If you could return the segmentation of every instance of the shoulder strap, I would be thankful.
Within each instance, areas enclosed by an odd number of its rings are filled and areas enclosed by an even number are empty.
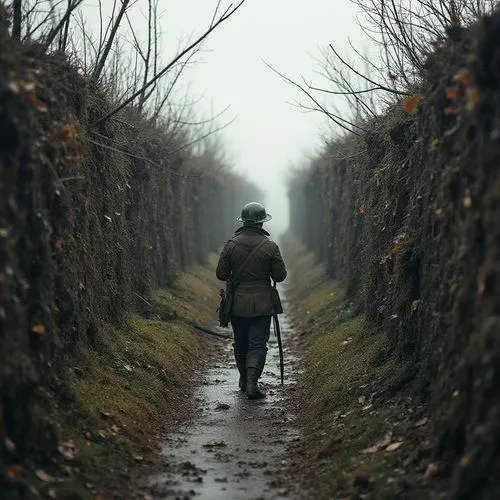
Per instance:
[[[256,254],[263,246],[268,240],[266,237],[265,239],[258,244],[248,255],[244,261],[237,274],[232,278],[233,282],[238,282],[239,279],[249,263]]]

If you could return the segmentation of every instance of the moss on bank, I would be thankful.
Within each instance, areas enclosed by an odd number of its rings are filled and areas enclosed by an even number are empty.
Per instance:
[[[299,332],[297,349],[302,361],[304,372],[299,382],[297,396],[299,419],[304,433],[294,452],[303,458],[297,471],[310,494],[317,498],[436,498],[436,491],[443,486],[436,483],[435,476],[423,478],[431,462],[431,451],[427,436],[429,419],[423,408],[416,405],[410,389],[395,395],[392,389],[397,382],[403,379],[409,367],[396,364],[385,357],[385,336],[378,331],[346,301],[344,292],[339,283],[327,278],[324,264],[317,264],[313,255],[290,236],[283,241],[292,276],[292,299],[294,303],[294,321]]]
[[[120,327],[103,323],[100,328],[98,345],[81,346],[64,376],[65,381],[58,394],[48,394],[46,407],[39,409],[56,432],[60,449],[59,456],[50,464],[43,462],[33,464],[33,472],[25,471],[14,480],[19,481],[18,498],[26,498],[27,490],[33,488],[42,494],[56,498],[105,498],[122,488],[134,467],[149,463],[156,448],[154,436],[181,421],[189,410],[189,394],[200,374],[200,367],[213,351],[215,345],[193,328],[179,320],[191,320],[209,327],[214,324],[218,285],[214,275],[214,258],[205,266],[196,266],[179,275],[174,287],[169,290],[158,290],[155,294],[152,308],[148,318],[129,313]],[[46,481],[35,476],[38,468],[53,478]],[[176,321],[166,321],[158,317],[175,317]]]

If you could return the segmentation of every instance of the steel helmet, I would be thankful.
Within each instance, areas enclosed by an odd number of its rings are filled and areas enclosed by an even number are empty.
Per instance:
[[[265,207],[261,204],[257,202],[250,202],[244,206],[242,210],[241,215],[237,220],[244,223],[251,224],[257,224],[266,222],[272,219],[271,215],[267,213]]]

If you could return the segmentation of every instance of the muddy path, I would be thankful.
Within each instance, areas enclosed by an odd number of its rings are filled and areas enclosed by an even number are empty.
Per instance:
[[[219,357],[209,369],[203,383],[195,393],[197,408],[191,421],[180,428],[177,432],[166,437],[162,445],[162,453],[165,458],[165,468],[149,480],[155,498],[166,499],[174,498],[183,499],[192,498],[226,500],[243,500],[270,499],[282,497],[299,498],[295,487],[285,474],[289,458],[286,453],[287,445],[298,439],[298,432],[294,425],[294,416],[290,405],[286,404],[288,394],[294,390],[295,381],[293,370],[296,361],[287,347],[292,328],[285,314],[280,319],[285,350],[285,386],[280,385],[279,356],[275,335],[271,334],[267,362],[260,382],[267,394],[267,399],[250,401],[238,389],[238,374],[233,358],[231,341],[223,346]]]

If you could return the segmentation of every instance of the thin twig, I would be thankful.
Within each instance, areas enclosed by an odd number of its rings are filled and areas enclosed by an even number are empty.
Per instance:
[[[127,151],[123,150],[95,141],[91,139],[88,139],[89,142],[97,146],[110,150],[114,152],[120,153],[138,160],[144,161],[162,170],[162,171],[166,171],[172,174],[183,178],[192,177],[201,177],[198,175],[190,174],[173,170],[163,165],[159,164],[148,158],[131,153]]]
[[[219,26],[232,16],[236,12],[239,10],[246,0],[242,0],[230,10],[228,10],[197,39],[186,47],[165,66],[161,71],[148,81],[144,87],[138,90],[120,104],[91,125],[92,126],[96,126],[102,123],[134,101],[138,97],[148,88],[153,85],[161,78],[181,59],[188,53],[198,46]]]

